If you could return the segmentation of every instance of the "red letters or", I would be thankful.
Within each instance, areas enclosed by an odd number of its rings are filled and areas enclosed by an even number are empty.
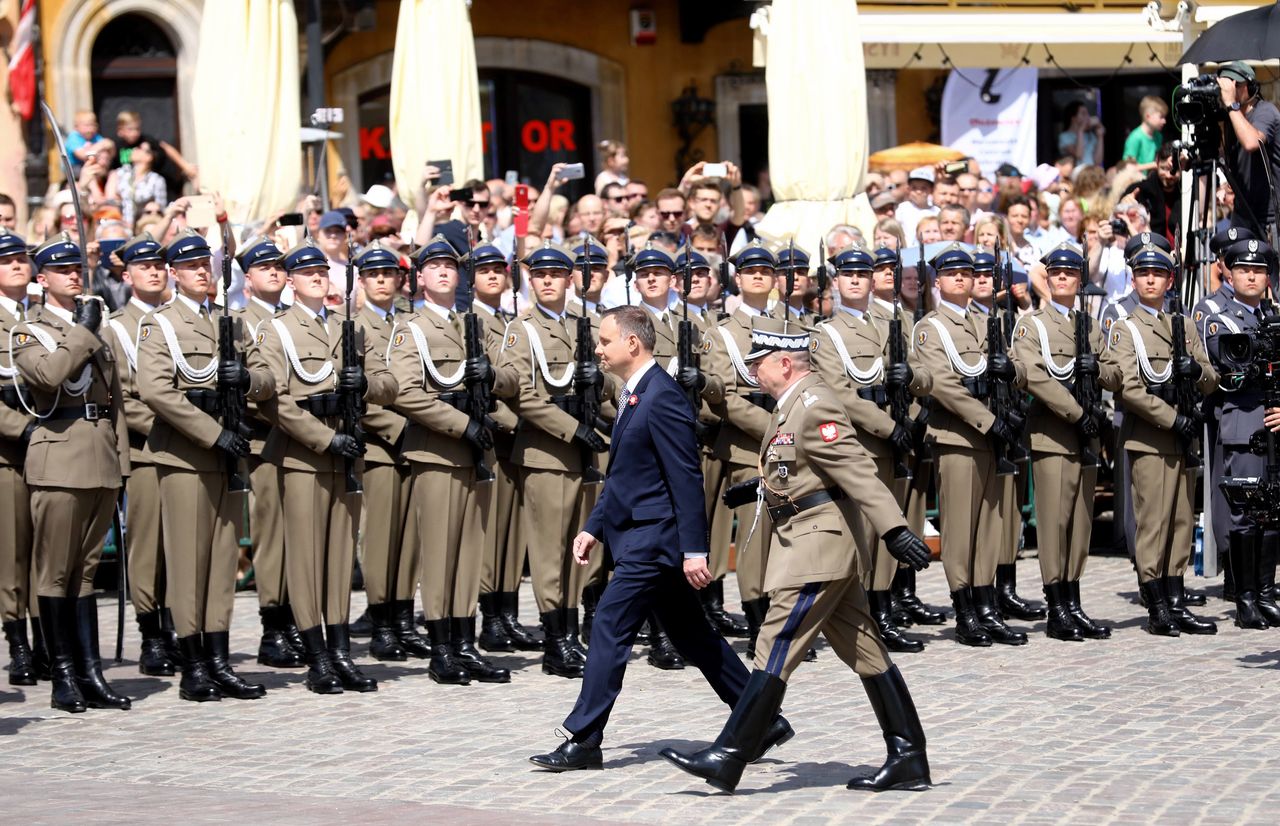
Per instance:
[[[382,160],[388,159],[389,155],[383,145],[385,127],[378,126],[370,128],[363,127],[359,129],[359,151],[362,161],[371,158]]]
[[[548,130],[546,124],[539,120],[530,120],[525,123],[521,131],[521,141],[525,150],[531,152],[542,152],[546,150],[548,145]]]
[[[564,150],[575,151],[576,147],[573,135],[574,131],[574,125],[572,121],[567,119],[554,119],[549,122],[550,140],[550,147],[552,151]]]

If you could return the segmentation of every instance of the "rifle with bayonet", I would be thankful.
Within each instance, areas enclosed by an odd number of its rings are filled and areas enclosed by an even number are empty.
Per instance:
[[[1014,425],[1016,404],[1012,384],[1002,376],[994,374],[991,365],[999,355],[1007,358],[1007,344],[997,303],[987,316],[987,369],[984,380],[988,406],[995,418],[1010,425],[1011,432],[1018,435],[1022,428]],[[998,438],[993,443],[997,475],[1008,475],[1015,472],[1016,440],[1008,442]],[[993,303],[1000,290],[1002,279],[1000,248],[998,241],[995,247],[995,262],[992,273],[993,283]]]
[[[893,275],[893,315],[888,324],[888,356],[891,367],[907,362],[900,312],[900,297],[902,278],[901,258],[895,261]],[[886,386],[891,417],[896,425],[903,428],[913,435],[913,440],[918,445],[922,440],[914,439],[917,426],[910,413],[911,395],[906,385],[895,385],[891,387]],[[893,467],[895,479],[912,479],[912,472],[908,462],[911,454],[899,449],[895,443],[893,450]]]
[[[1084,418],[1094,420],[1092,428],[1095,434],[1100,430],[1102,415],[1102,403],[1101,388],[1096,370],[1096,358],[1092,353],[1090,339],[1091,317],[1088,311],[1086,286],[1089,282],[1089,261],[1087,251],[1083,257],[1083,269],[1077,296],[1079,302],[1074,325],[1075,362],[1073,380],[1071,387],[1072,396],[1082,409]],[[1079,429],[1081,463],[1088,467],[1097,467],[1103,464],[1099,454],[1093,447],[1094,436]],[[1091,362],[1093,369],[1086,369],[1086,364]]]
[[[782,298],[782,309],[784,325],[788,322],[791,311],[791,298],[795,289],[796,274],[795,257],[795,245],[794,236],[789,239],[788,248],[788,260],[785,278],[785,294]]]
[[[344,371],[355,367],[363,374],[363,355],[361,343],[362,335],[357,329],[352,316],[352,296],[355,278],[354,263],[354,245],[348,228],[346,282],[344,286],[344,302],[345,316],[341,323],[341,355]],[[365,412],[363,391],[354,387],[346,390],[339,389],[340,433],[356,440],[363,450],[364,435],[359,423]],[[361,480],[355,469],[355,457],[344,456],[343,465],[346,493],[361,493],[363,489]]]
[[[599,423],[602,400],[599,368],[595,361],[595,342],[591,320],[584,305],[582,314],[576,319],[576,328],[574,382],[579,424],[589,430],[595,430]],[[602,484],[605,476],[595,467],[595,453],[589,446],[581,445],[581,456],[584,484]],[[582,236],[583,250],[581,258],[582,289],[584,293],[589,289],[592,277],[590,265],[590,236],[584,232]]]
[[[487,368],[474,373],[468,369],[464,378],[467,414],[473,424],[482,430],[487,429],[490,414],[495,407]],[[465,357],[468,364],[479,364],[483,367],[489,366],[485,349],[481,321],[472,309],[463,315],[463,324]],[[485,463],[485,449],[475,442],[471,442],[472,459],[478,483],[494,482],[495,474]],[[467,249],[465,265],[467,281],[473,296],[475,295],[475,278],[474,249],[470,227],[466,227]]]
[[[243,357],[237,345],[240,335],[240,319],[231,315],[229,307],[232,277],[230,231],[224,224],[223,231],[223,253],[221,261],[221,273],[224,297],[218,323],[219,366],[234,363],[243,367]],[[246,401],[243,388],[239,383],[226,383],[219,378],[216,390],[220,412],[220,422],[223,429],[235,434],[244,435],[248,432],[244,423],[246,409]],[[250,486],[240,473],[240,458],[223,450],[223,454],[228,492],[238,492],[248,490]]]
[[[678,326],[677,361],[677,377],[684,377],[687,369],[700,370],[700,359],[695,348],[696,330],[689,318],[688,304],[692,287],[692,264],[690,242],[686,239],[681,291],[683,316]],[[691,386],[682,386],[696,421],[701,408],[701,396],[696,383]]]
[[[825,250],[825,239],[820,239],[818,256],[817,260],[816,281],[818,289],[818,295],[816,315],[816,321],[825,320],[826,316],[823,310],[827,295],[829,283]]]

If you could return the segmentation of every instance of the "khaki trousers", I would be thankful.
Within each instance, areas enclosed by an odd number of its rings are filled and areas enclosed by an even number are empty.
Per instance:
[[[709,528],[709,545],[708,568],[713,579],[723,578],[728,572],[730,546],[733,538],[733,514],[720,500],[721,488],[725,471],[725,461],[704,453],[702,463],[707,520]]]
[[[521,529],[527,543],[533,588],[540,613],[563,608],[576,608],[579,602],[580,591],[573,586],[578,583],[571,551],[572,540],[584,518],[580,512],[582,480],[580,475],[561,471],[525,468],[521,476]]]
[[[764,575],[769,555],[772,526],[763,506],[753,532],[752,527],[756,519],[756,504],[752,502],[730,511],[721,505],[713,516],[718,519],[736,517],[736,526],[733,532],[736,555],[736,570],[741,600],[746,601],[757,599],[765,595],[763,591]],[[731,486],[758,476],[760,471],[755,467],[724,463],[725,471],[721,475],[715,498],[719,503],[725,491]]]
[[[871,560],[871,568],[862,578],[863,585],[867,590],[882,591],[890,590],[898,565],[897,560],[892,556],[872,525],[858,510],[852,525],[855,545],[863,557]],[[895,480],[893,476],[893,463],[891,458],[874,458],[878,479],[892,492],[899,503],[905,501],[908,480]]]
[[[1032,467],[1036,493],[1035,504],[1037,523],[1038,555],[1043,582],[1047,585],[1062,582],[1079,581],[1083,574],[1089,551],[1097,468],[1082,466],[1077,456],[1041,453],[1032,453]]]
[[[227,491],[227,476],[220,472],[197,472],[161,466],[157,468],[165,560],[167,604],[173,615],[175,630],[179,638],[203,632],[229,631],[238,561],[238,529],[243,510],[243,493]]]
[[[582,591],[586,586],[607,581],[609,573],[604,563],[605,554],[598,551],[591,555],[587,566],[572,564],[570,570],[571,581],[570,592],[572,596],[572,606],[577,607],[581,602]],[[579,521],[572,535],[584,529],[588,518],[598,499],[604,484],[584,484],[581,487],[578,515]]]
[[[1001,542],[999,564],[1016,564],[1018,550],[1021,544],[1022,530],[1022,517],[1021,506],[1026,490],[1025,478],[1026,466],[1019,465],[1016,473],[1000,478],[1002,484],[1000,498]]]
[[[428,621],[473,616],[479,591],[479,579],[484,547],[482,517],[476,499],[475,467],[470,464],[460,467],[412,463],[411,468],[411,507],[416,523],[420,552],[419,565],[424,613]]]
[[[935,459],[939,474],[939,510],[941,522],[941,556],[949,587],[952,592],[968,587],[981,587],[994,584],[996,569],[1005,535],[999,509],[1003,481],[996,475],[994,458],[991,451],[935,445]]]
[[[1188,565],[1194,533],[1194,472],[1186,470],[1183,456],[1130,452],[1131,490],[1136,523],[1135,560],[1140,583],[1171,576],[1182,576]]]
[[[405,545],[404,534],[410,508],[411,481],[408,469],[395,465],[366,463],[363,478],[363,511],[364,519],[362,568],[368,605],[379,605],[393,601],[414,599],[417,581],[417,554],[415,545]]]
[[[484,516],[485,551],[480,572],[480,593],[485,594],[503,591],[502,585],[510,532],[509,526],[511,519],[515,489],[514,479],[508,474],[508,467],[491,453],[487,463],[493,471],[495,479],[491,484],[477,485],[477,495],[481,502],[481,511]]]
[[[284,540],[288,550],[285,558],[288,598],[298,627],[303,630],[322,625],[338,625],[346,623],[349,617],[352,568],[361,508],[361,495],[346,492],[344,470],[317,472],[284,468],[280,471],[284,525]]]
[[[260,607],[274,607],[288,602],[285,569],[285,553],[279,466],[251,456],[249,460],[252,496],[250,517],[254,547],[253,563],[254,577]]]
[[[128,578],[130,597],[137,614],[154,612],[165,604],[166,578],[158,468],[149,464],[133,464],[131,475],[126,479],[126,515]]]
[[[28,607],[33,601],[31,592],[32,580],[32,532],[30,495],[20,467],[0,466],[0,619],[7,622],[23,619],[29,615]]]
[[[30,493],[34,562],[37,574],[37,595],[47,597],[72,598],[92,595],[93,579],[100,558],[103,539],[110,528],[118,493],[116,488],[71,489],[31,486]]]
[[[765,670],[786,682],[812,645],[818,633],[822,632],[838,656],[862,678],[872,677],[887,671],[891,663],[875,623],[870,614],[867,595],[857,576],[847,579],[778,588],[771,593],[769,608],[755,647],[754,668]]]
[[[501,592],[518,592],[522,580],[526,554],[526,547],[522,530],[521,510],[520,467],[500,458],[494,472],[507,483],[497,488],[497,500],[496,517],[498,536],[498,551],[495,561],[496,582],[494,590]]]

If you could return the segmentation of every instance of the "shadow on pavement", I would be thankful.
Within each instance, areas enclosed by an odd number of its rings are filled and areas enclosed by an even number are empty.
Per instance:
[[[172,678],[160,678],[144,676],[120,678],[108,674],[107,679],[114,689],[135,701],[141,700],[176,687],[176,682],[180,679],[180,675]]]
[[[35,721],[33,718],[0,718],[0,736],[7,736],[14,735],[23,728]]]
[[[1280,650],[1274,650],[1245,655],[1237,658],[1242,667],[1255,668],[1265,668],[1280,669]]]

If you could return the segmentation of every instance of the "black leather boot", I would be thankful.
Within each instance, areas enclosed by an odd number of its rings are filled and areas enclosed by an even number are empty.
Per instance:
[[[308,649],[299,629],[290,605],[286,603],[279,605],[283,619],[281,629],[290,648],[305,662]]]
[[[9,667],[9,685],[29,686],[38,684],[32,658],[31,650],[27,635],[27,624],[25,618],[3,622],[3,631],[9,645],[10,662]]]
[[[51,707],[72,713],[85,712],[87,706],[75,679],[74,659],[75,643],[74,611],[73,600],[61,597],[37,596],[42,632],[49,656],[52,686]]]
[[[203,637],[203,648],[207,658],[207,666],[210,678],[217,686],[219,693],[224,697],[245,700],[259,699],[266,696],[266,686],[247,682],[234,672],[229,662],[229,632],[221,632],[204,632]]]
[[[1140,582],[1139,587],[1143,601],[1148,611],[1148,620],[1143,629],[1153,635],[1176,637],[1180,635],[1180,630],[1170,614],[1168,605],[1163,588],[1164,581],[1160,579],[1154,579],[1147,582]]]
[[[1220,563],[1222,568],[1223,580],[1222,599],[1227,602],[1235,602],[1235,593],[1234,574],[1231,563],[1231,555],[1229,549],[1226,554],[1220,554]]]
[[[175,664],[167,655],[161,624],[161,614],[160,609],[148,612],[140,613],[136,617],[141,637],[139,664],[139,671],[143,674],[153,676],[173,676],[175,672]]]
[[[377,691],[378,687],[376,680],[365,675],[353,661],[350,655],[350,636],[347,624],[326,625],[325,629],[329,658],[344,690],[364,693]]]
[[[454,656],[450,638],[450,622],[447,618],[438,620],[428,620],[427,627],[431,653],[428,671],[430,678],[438,683],[453,685],[467,685],[471,682],[469,673]]]
[[[474,681],[490,683],[510,683],[510,671],[495,665],[486,659],[476,647],[475,642],[476,638],[475,631],[476,617],[455,617],[450,620],[451,645],[454,658],[466,671]]]
[[[543,649],[543,642],[542,635],[523,626],[518,620],[518,592],[512,591],[500,593],[501,617],[504,629],[515,650],[524,651],[538,651]]]
[[[513,642],[507,634],[501,618],[501,596],[498,592],[479,594],[479,605],[482,619],[479,640],[479,645],[489,652],[510,652],[515,650]]]
[[[707,586],[698,592],[703,606],[704,612],[712,626],[721,636],[729,638],[739,638],[746,637],[749,632],[748,626],[726,611],[724,604],[724,579],[720,578],[713,581]]]
[[[395,601],[394,631],[400,645],[409,656],[420,658],[431,658],[433,654],[432,644],[419,633],[415,627],[413,599]]]
[[[364,612],[353,621],[348,624],[351,637],[364,638],[372,636],[374,629],[371,606],[367,606]]]
[[[747,660],[755,660],[755,648],[759,632],[767,613],[768,603],[768,597],[762,597],[757,599],[743,601],[742,606],[748,628],[746,656]]]
[[[907,616],[907,625],[913,624],[926,625],[942,625],[948,620],[944,611],[935,611],[924,604],[916,594],[916,571],[910,568],[899,568],[895,575],[892,587],[893,596]]]
[[[178,642],[182,655],[182,675],[179,685],[179,695],[181,699],[194,702],[221,701],[221,693],[217,685],[212,679],[207,667],[202,641],[202,635],[197,633],[186,637],[179,638]]]
[[[956,625],[955,629],[956,641],[960,644],[977,647],[988,647],[992,645],[992,638],[978,621],[973,602],[971,590],[967,588],[962,588],[951,592],[952,603],[956,614]]]
[[[607,583],[591,583],[583,588],[581,596],[582,606],[581,642],[589,648],[591,631],[597,606]]]
[[[1025,621],[1032,621],[1046,618],[1046,611],[1043,607],[1028,602],[1016,593],[1016,565],[1011,563],[997,566],[996,573],[997,607],[1002,615]]]
[[[1182,598],[1182,606],[1202,607],[1207,604],[1207,598],[1204,592],[1192,591],[1186,590],[1184,586]]]
[[[1067,599],[1067,610],[1082,637],[1089,639],[1108,639],[1112,636],[1110,627],[1098,623],[1088,616],[1081,607],[1080,588],[1079,579],[1063,583],[1065,595]]]
[[[1006,625],[997,605],[997,595],[995,586],[972,587],[976,616],[979,623],[995,643],[1010,645],[1023,645],[1028,642],[1027,634],[1015,630]]]
[[[579,638],[579,617],[577,607],[565,607],[561,609],[563,616],[563,625],[567,641],[578,659],[585,664],[587,653],[586,649]]]
[[[291,616],[287,606],[274,606],[260,607],[259,612],[263,630],[256,660],[259,664],[275,668],[298,668],[306,665],[304,658],[293,650],[286,632]]]
[[[366,612],[370,616],[371,630],[369,648],[370,656],[380,661],[406,661],[409,655],[401,644],[394,626],[395,605],[389,602],[369,605]]]
[[[1270,627],[1280,627],[1280,606],[1275,602],[1276,592],[1275,585],[1277,561],[1280,552],[1280,533],[1264,533],[1258,561],[1255,600],[1255,604]]]
[[[926,645],[921,641],[907,637],[894,622],[892,616],[890,590],[867,592],[872,616],[879,630],[881,637],[887,649],[894,652],[921,653]]]
[[[183,660],[181,648],[179,644],[171,609],[163,606],[160,610],[160,619],[161,635],[167,656],[177,669],[181,669]]]
[[[127,710],[131,709],[131,699],[116,692],[106,681],[103,675],[98,636],[97,598],[90,596],[77,599],[74,606],[77,648],[77,655],[75,661],[76,681],[87,706],[91,708]]]
[[[307,689],[314,693],[325,695],[339,694],[343,693],[343,685],[335,669],[325,642],[324,628],[318,625],[298,632],[303,643],[308,670],[304,682]]]
[[[1049,638],[1065,641],[1083,641],[1083,637],[1068,610],[1065,590],[1066,582],[1045,583],[1043,587],[1047,603],[1047,615],[1046,634]]]
[[[540,615],[544,630],[544,636],[542,669],[544,673],[567,678],[582,678],[584,663],[576,655],[568,643],[563,625],[563,612],[558,609],[544,612]]]
[[[695,753],[687,755],[670,748],[662,749],[660,755],[682,770],[700,778],[717,789],[730,792],[734,791],[747,764],[762,752],[764,740],[778,714],[787,685],[779,678],[763,670],[755,670],[720,734],[712,746]]]
[[[662,626],[656,615],[651,615],[649,620],[651,629],[651,641],[647,659],[648,663],[652,666],[663,670],[683,670],[686,664],[684,659],[677,650]]]
[[[1164,578],[1163,582],[1169,609],[1169,613],[1175,623],[1183,633],[1205,635],[1213,635],[1217,633],[1216,623],[1192,614],[1186,607],[1187,603],[1185,597],[1184,580],[1182,576],[1170,576]],[[1241,586],[1241,577],[1237,571],[1237,591]]]
[[[51,680],[51,660],[39,616],[30,617],[31,625],[31,644],[33,668],[37,679],[47,681]]]
[[[863,679],[864,688],[882,730],[888,753],[887,760],[874,775],[855,777],[848,782],[847,788],[879,792],[893,790],[922,791],[932,785],[926,750],[926,739],[909,691],[896,665],[880,675]]]
[[[1237,627],[1249,629],[1266,629],[1268,624],[1255,603],[1257,587],[1256,577],[1260,552],[1261,534],[1253,529],[1242,531],[1231,531],[1229,535],[1229,554],[1235,574],[1235,601],[1236,613],[1234,623]]]

